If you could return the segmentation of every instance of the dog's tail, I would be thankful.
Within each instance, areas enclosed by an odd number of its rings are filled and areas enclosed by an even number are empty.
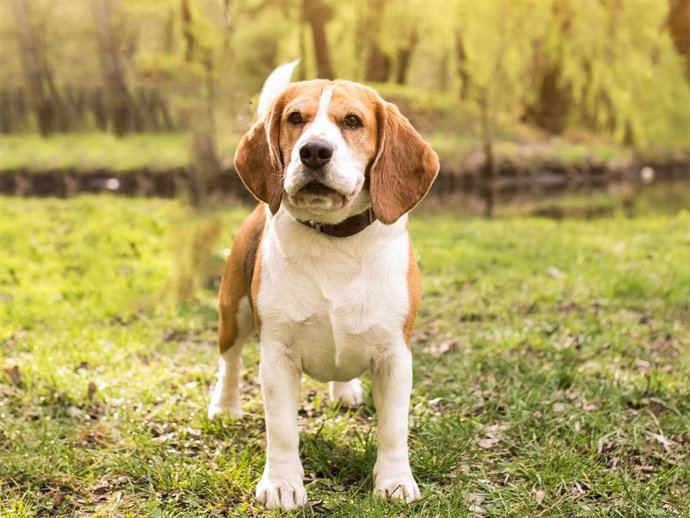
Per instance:
[[[287,88],[290,83],[293,72],[301,60],[298,59],[279,66],[269,75],[264,84],[259,99],[257,110],[257,115],[260,117],[274,100]]]

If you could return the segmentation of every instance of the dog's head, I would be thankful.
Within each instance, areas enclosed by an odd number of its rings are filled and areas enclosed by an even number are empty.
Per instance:
[[[242,139],[235,154],[235,166],[243,182],[256,198],[268,204],[271,211],[276,214],[281,204],[297,219],[329,223],[337,223],[371,206],[376,217],[385,224],[393,223],[420,202],[429,189],[438,172],[439,166],[437,155],[394,105],[385,101],[372,89],[349,81],[314,80],[292,84],[278,96]]]

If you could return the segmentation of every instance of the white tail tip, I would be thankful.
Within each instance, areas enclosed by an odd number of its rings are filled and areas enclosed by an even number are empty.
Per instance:
[[[261,116],[272,102],[287,88],[291,81],[291,78],[295,68],[299,64],[300,60],[298,59],[279,66],[270,74],[264,83],[260,96],[257,109],[257,115]]]

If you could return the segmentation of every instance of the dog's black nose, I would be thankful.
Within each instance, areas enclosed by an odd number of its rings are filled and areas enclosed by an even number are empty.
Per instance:
[[[331,159],[333,154],[333,147],[325,141],[321,140],[311,140],[302,146],[299,151],[300,158],[302,163],[309,168],[316,169],[321,167],[328,163]]]

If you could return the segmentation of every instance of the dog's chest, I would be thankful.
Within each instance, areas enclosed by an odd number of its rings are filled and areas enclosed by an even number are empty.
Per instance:
[[[289,232],[268,234],[264,244],[258,306],[262,322],[262,340],[277,341],[289,346],[307,374],[321,381],[353,379],[369,366],[373,356],[389,346],[398,345],[402,335],[402,328],[409,306],[407,280],[409,244],[406,232],[391,235],[390,228],[380,236],[374,227],[368,235],[363,232],[346,240],[331,239],[310,235],[313,230],[297,228]]]

